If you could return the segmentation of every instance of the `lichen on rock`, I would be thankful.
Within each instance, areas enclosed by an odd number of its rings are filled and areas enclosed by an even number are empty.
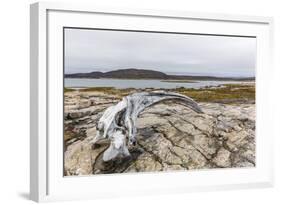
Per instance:
[[[65,137],[64,170],[65,175],[87,175],[109,173],[150,172],[161,171],[184,170],[219,168],[251,167],[255,166],[255,104],[251,103],[230,104],[226,104],[211,102],[204,102],[198,103],[205,113],[199,114],[189,109],[182,105],[170,103],[157,104],[141,113],[137,121],[137,144],[134,146],[128,146],[131,156],[127,158],[119,158],[112,162],[103,163],[102,158],[102,153],[109,147],[109,141],[105,140],[94,147],[91,142],[96,133],[96,124],[101,115],[106,108],[117,103],[117,97],[109,94],[101,94],[97,92],[85,92],[82,97],[80,92],[69,92],[65,94],[65,113],[64,117],[65,121]],[[81,98],[84,100],[80,103]]]

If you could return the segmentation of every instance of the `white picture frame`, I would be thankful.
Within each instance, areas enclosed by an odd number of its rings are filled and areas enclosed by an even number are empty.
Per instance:
[[[259,187],[268,187],[273,186],[273,135],[270,128],[271,114],[266,108],[271,105],[266,96],[270,87],[270,76],[272,69],[273,19],[269,17],[248,16],[174,11],[141,10],[113,8],[98,8],[93,5],[62,3],[53,3],[39,2],[31,5],[30,20],[30,75],[31,79],[30,86],[30,114],[31,118],[30,151],[30,198],[36,202],[59,200],[86,199],[93,199],[103,197],[150,194],[173,193],[195,191],[218,190]],[[256,124],[257,146],[257,162],[255,168],[247,169],[238,169],[206,170],[182,172],[149,173],[116,175],[75,177],[71,178],[63,177],[62,167],[62,121],[63,117],[61,113],[63,89],[62,84],[63,75],[62,53],[62,37],[59,33],[64,26],[81,27],[94,27],[119,28],[135,30],[171,30],[179,32],[185,32],[228,35],[256,36],[258,40],[256,77],[257,87],[256,100],[257,120]]]

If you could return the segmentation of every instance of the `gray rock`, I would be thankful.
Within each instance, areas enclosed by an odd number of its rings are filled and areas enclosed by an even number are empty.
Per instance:
[[[250,167],[255,166],[255,104],[243,104],[231,105],[216,103],[200,103],[200,107],[204,110],[204,114],[198,114],[183,106],[170,103],[158,104],[144,111],[139,117],[137,121],[137,145],[129,147],[129,151],[133,155],[129,158],[116,160],[115,162],[103,163],[100,157],[109,145],[107,140],[94,147],[92,146],[91,141],[96,133],[95,124],[105,108],[115,103],[117,99],[113,96],[101,95],[97,93],[92,93],[84,94],[82,105],[76,102],[81,100],[77,93],[71,93],[66,96],[67,106],[65,117],[65,130],[70,126],[74,126],[73,132],[78,132],[72,135],[76,140],[71,138],[66,144],[64,156],[65,156],[65,165],[64,167],[66,175],[86,175],[108,173],[139,172],[146,172],[202,169],[232,167]],[[79,137],[81,130],[85,130],[85,137]]]
[[[227,150],[222,147],[221,147],[216,155],[212,160],[212,162],[216,164],[219,167],[231,167],[231,162],[230,158],[231,152]]]

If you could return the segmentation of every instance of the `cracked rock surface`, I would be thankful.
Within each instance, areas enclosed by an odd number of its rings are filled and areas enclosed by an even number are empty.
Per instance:
[[[255,166],[255,104],[236,104],[231,105],[216,103],[199,103],[205,114],[198,114],[184,106],[171,103],[159,104],[145,110],[139,117],[137,124],[137,145],[128,147],[132,157],[124,158],[120,158],[106,163],[102,161],[102,154],[109,144],[105,141],[95,146],[90,143],[96,133],[95,125],[102,113],[107,107],[116,103],[120,100],[114,96],[92,92],[71,92],[65,94],[65,123],[64,138],[65,142],[64,153],[64,171],[65,175],[87,175],[107,173],[138,172],[153,171],[184,170],[218,168],[251,167]]]

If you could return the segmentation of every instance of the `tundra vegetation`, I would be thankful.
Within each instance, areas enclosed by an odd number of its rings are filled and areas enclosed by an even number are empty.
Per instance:
[[[172,92],[176,92],[187,96],[192,98],[198,102],[209,102],[228,103],[232,103],[255,102],[255,87],[253,83],[246,83],[244,84],[225,84],[220,86],[214,87],[207,87],[199,89],[182,87],[171,89],[156,89],[159,90],[164,90]],[[107,94],[112,95],[119,99],[135,92],[150,91],[157,90],[153,88],[139,89],[131,88],[121,89],[117,89],[113,87],[92,87],[90,88],[82,88],[78,90],[81,92],[94,92],[103,93]],[[72,88],[64,88],[64,92],[71,92],[77,90]]]

